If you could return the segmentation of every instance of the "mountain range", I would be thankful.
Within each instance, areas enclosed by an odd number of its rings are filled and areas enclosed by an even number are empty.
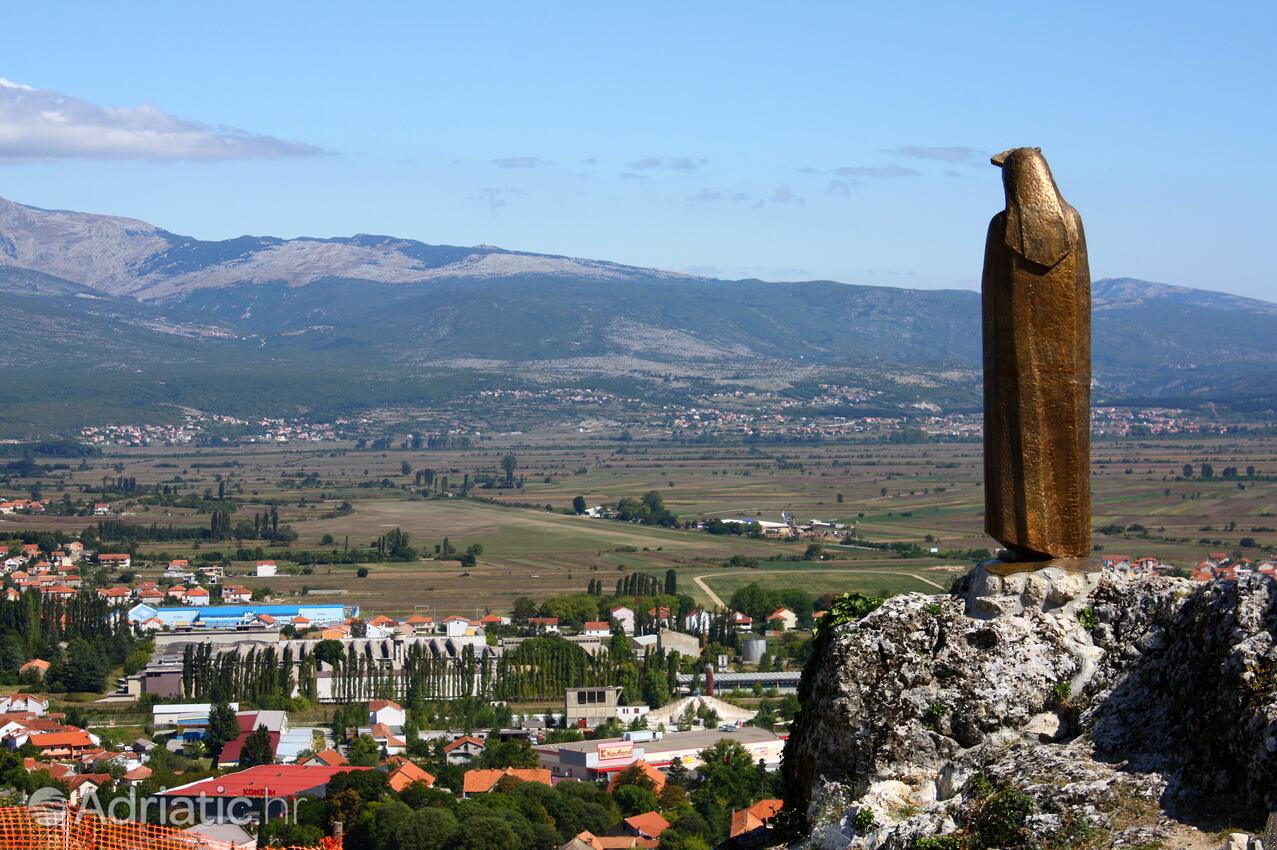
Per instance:
[[[816,281],[796,283],[712,279],[608,262],[479,246],[441,246],[387,236],[282,239],[260,235],[211,242],[175,234],[139,220],[79,212],[44,210],[0,199],[0,316],[25,341],[0,353],[0,429],[12,432],[125,416],[140,418],[180,406],[252,415],[347,411],[387,405],[435,406],[474,388],[539,385],[612,387],[656,399],[692,399],[728,386],[783,390],[823,381],[871,387],[886,408],[931,404],[950,407],[978,407],[980,295],[963,290],[917,290]],[[1269,344],[1277,303],[1123,278],[1094,282],[1095,398],[1108,402],[1213,403],[1268,410],[1277,399],[1277,351]]]

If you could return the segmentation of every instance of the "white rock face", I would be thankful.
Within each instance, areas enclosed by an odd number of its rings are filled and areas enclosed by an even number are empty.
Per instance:
[[[1218,836],[1196,830],[1228,800],[1229,822],[1258,829],[1277,798],[1277,583],[1260,576],[1202,584],[1163,578],[1132,579],[1051,568],[1003,577],[977,567],[947,596],[896,596],[859,620],[834,627],[804,682],[806,700],[785,751],[786,800],[807,818],[807,836],[794,846],[909,849],[926,836],[979,836],[986,846],[1186,847],[1215,850]],[[993,829],[988,811],[1011,811],[1009,832]],[[1242,834],[1234,846],[1255,850],[1256,841]]]

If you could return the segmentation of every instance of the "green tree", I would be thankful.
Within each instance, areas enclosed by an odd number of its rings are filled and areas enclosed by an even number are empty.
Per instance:
[[[348,760],[352,765],[369,767],[377,765],[380,761],[381,753],[379,745],[370,735],[359,735],[350,745],[348,749]]]
[[[51,674],[51,679],[66,692],[102,692],[105,688],[105,681],[110,666],[97,645],[82,638],[76,638],[69,643],[65,659]]]
[[[490,740],[484,748],[478,760],[478,766],[483,769],[520,768],[539,768],[539,757],[525,738],[513,738],[506,741]]]
[[[513,486],[514,480],[514,472],[517,467],[518,463],[516,456],[512,453],[508,453],[501,459],[501,467],[505,474],[505,485],[508,487]]]
[[[577,495],[572,502],[572,506],[575,513],[579,515],[586,513],[587,506],[586,501],[583,495]]]
[[[240,757],[239,766],[243,768],[259,765],[274,764],[274,754],[269,730],[263,725],[259,725],[256,729],[247,735]]]
[[[238,737],[239,733],[238,721],[235,711],[224,701],[213,703],[210,711],[209,720],[206,732],[205,745],[211,758],[216,762],[225,744]]]
[[[479,815],[465,820],[453,845],[456,850],[509,850],[520,846],[519,839],[506,817],[494,815]]]
[[[623,816],[627,817],[657,810],[661,807],[653,790],[637,785],[625,785],[617,788],[613,795],[615,801]]]
[[[410,819],[401,824],[394,833],[394,839],[398,850],[442,850],[452,842],[458,831],[459,825],[456,817],[450,812],[436,807],[429,807],[416,810]]]

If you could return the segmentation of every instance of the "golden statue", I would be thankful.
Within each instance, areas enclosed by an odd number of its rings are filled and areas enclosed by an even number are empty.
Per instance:
[[[986,532],[1006,546],[999,559],[1014,562],[1089,557],[1091,502],[1089,462],[1091,355],[1091,296],[1087,252],[1081,217],[1062,197],[1040,149],[1020,147],[992,157],[993,164],[1002,168],[1007,208],[992,219],[988,230],[983,275],[983,336]]]

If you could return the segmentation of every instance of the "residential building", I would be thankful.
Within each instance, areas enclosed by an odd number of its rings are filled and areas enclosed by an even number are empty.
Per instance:
[[[785,607],[781,607],[769,614],[766,619],[768,625],[781,631],[787,631],[796,629],[798,621],[797,615],[791,610]]]
[[[583,625],[581,634],[585,636],[597,637],[605,639],[611,636],[610,622],[606,621],[586,621]]]
[[[464,735],[446,744],[443,748],[444,755],[449,764],[469,764],[481,755],[485,746],[485,741],[470,735]]]
[[[559,618],[555,617],[529,617],[527,621],[530,628],[540,633],[551,634],[557,634],[560,630]]]
[[[369,725],[382,724],[393,727],[403,727],[407,718],[404,709],[396,702],[389,700],[376,700],[369,702],[368,706],[369,716]]]
[[[778,799],[764,799],[744,809],[733,811],[731,816],[729,837],[734,838],[741,835],[764,827],[779,814],[783,806],[783,801]]]
[[[657,811],[649,812],[625,818],[622,823],[624,831],[628,834],[640,838],[658,840],[661,834],[670,827],[670,823]]]
[[[222,600],[224,604],[248,604],[251,600],[251,591],[247,588],[240,585],[225,585],[222,590]]]
[[[502,780],[508,777],[524,782],[535,782],[548,786],[552,785],[551,772],[543,768],[521,769],[513,768],[478,770],[466,771],[463,777],[463,798],[490,792]]]
[[[391,789],[400,794],[413,784],[420,782],[428,788],[434,785],[435,777],[412,762],[405,759],[399,766],[392,770],[388,777],[388,783]]]
[[[623,630],[627,634],[634,634],[636,630],[635,612],[627,606],[617,606],[610,610],[610,619],[618,622]]]

